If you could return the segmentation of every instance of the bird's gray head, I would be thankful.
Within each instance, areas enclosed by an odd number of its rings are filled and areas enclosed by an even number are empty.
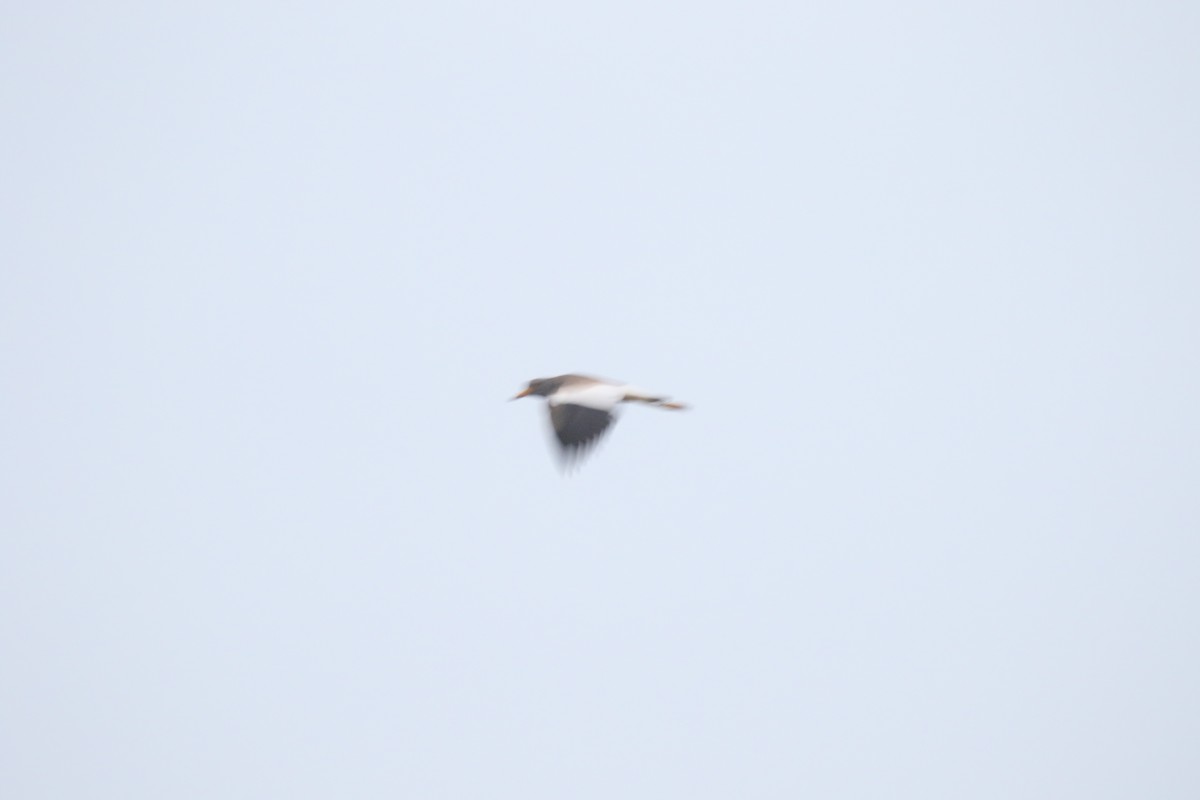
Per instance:
[[[529,381],[528,386],[511,399],[513,400],[532,395],[547,396],[553,393],[559,387],[559,382],[553,379],[545,378],[537,378]]]

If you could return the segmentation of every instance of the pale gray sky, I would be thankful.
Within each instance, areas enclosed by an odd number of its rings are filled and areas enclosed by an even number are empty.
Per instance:
[[[252,798],[913,798],[1192,799],[1200,795],[1200,369],[1200,7],[1187,3],[357,3],[11,4],[0,27],[3,472],[0,476],[0,796],[14,800]],[[634,408],[575,477],[555,471],[539,402],[505,403],[530,377],[579,370],[626,380],[695,404],[689,415]]]

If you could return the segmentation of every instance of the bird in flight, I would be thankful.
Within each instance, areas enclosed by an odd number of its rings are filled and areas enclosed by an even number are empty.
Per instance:
[[[614,409],[621,402],[642,402],[662,409],[681,410],[687,407],[662,396],[651,394],[626,384],[575,374],[566,374],[554,377],[533,379],[512,400],[534,395],[547,398],[551,424],[559,443],[563,465],[567,466],[587,452],[615,420]]]

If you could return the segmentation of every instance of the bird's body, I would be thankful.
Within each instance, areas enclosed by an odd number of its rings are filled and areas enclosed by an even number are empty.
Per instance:
[[[623,402],[640,402],[663,408],[676,410],[686,408],[682,404],[669,402],[667,398],[653,395],[626,384],[575,374],[567,374],[554,377],[531,380],[526,388],[512,399],[533,395],[546,397],[552,426],[565,460],[580,456],[614,423],[616,406]]]

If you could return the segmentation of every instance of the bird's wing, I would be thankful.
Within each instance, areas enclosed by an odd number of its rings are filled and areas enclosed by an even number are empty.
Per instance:
[[[570,455],[590,445],[606,431],[615,418],[609,411],[571,403],[549,404],[552,426],[563,450],[564,454]]]

